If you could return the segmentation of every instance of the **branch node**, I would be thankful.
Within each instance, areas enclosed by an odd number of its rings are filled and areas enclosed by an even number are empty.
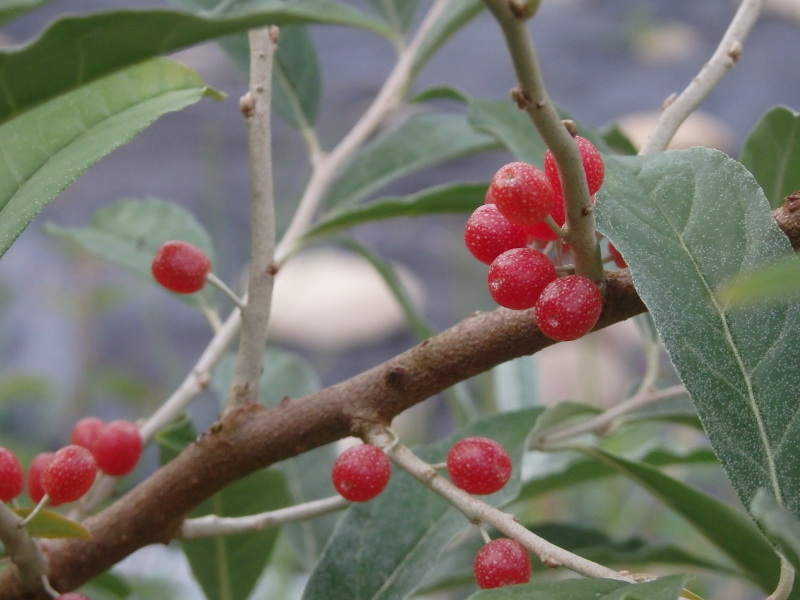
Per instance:
[[[578,129],[577,124],[574,120],[570,119],[566,119],[562,121],[565,127],[572,137],[575,138],[578,134]]]
[[[731,59],[734,63],[738,62],[741,57],[742,53],[742,45],[740,41],[735,41],[728,50],[727,54]]]
[[[256,109],[255,104],[255,99],[249,91],[240,98],[239,105],[240,110],[243,115],[245,119],[249,119],[253,117],[255,113]]]
[[[532,102],[531,98],[520,88],[513,88],[510,92],[510,96],[520,110],[527,110],[530,106]]]

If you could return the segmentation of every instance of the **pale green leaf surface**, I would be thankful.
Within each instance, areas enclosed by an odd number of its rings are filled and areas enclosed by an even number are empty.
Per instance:
[[[779,260],[756,271],[749,272],[735,278],[721,288],[719,296],[721,302],[734,306],[747,306],[755,304],[773,304],[791,301],[797,301],[800,296],[800,263],[795,256],[791,256],[784,260]]]
[[[446,41],[467,24],[482,11],[485,6],[481,0],[460,0],[448,4],[444,12],[431,28],[422,42],[412,68],[413,73],[418,73],[436,52]]]
[[[151,270],[152,260],[161,244],[170,240],[180,240],[188,242],[202,249],[214,264],[214,251],[210,235],[204,227],[185,209],[173,203],[151,198],[142,200],[124,200],[97,211],[88,226],[76,228],[62,228],[48,223],[47,232],[75,242],[84,249],[130,270],[146,280],[154,282]],[[214,287],[206,285],[201,291],[194,294],[174,294],[179,298],[194,304],[214,305]]]
[[[776,208],[783,204],[784,197],[800,189],[800,113],[795,112],[786,107],[779,106],[772,109],[766,113],[750,133],[743,147],[740,160],[748,168],[762,188],[771,206]]]
[[[800,305],[733,309],[720,303],[717,296],[720,286],[741,273],[756,270],[793,254],[787,238],[778,228],[758,184],[741,164],[714,150],[697,148],[644,157],[606,159],[606,180],[595,207],[599,227],[626,256],[636,288],[651,313],[671,359],[690,394],[713,447],[743,503],[748,506],[757,489],[765,487],[777,496],[794,514],[800,513],[800,468],[795,441],[800,433],[800,412],[796,400],[800,382],[800,355],[793,349],[800,332]]]
[[[104,155],[131,139],[163,114],[180,109],[198,101],[209,92],[198,75],[186,67],[167,59],[154,59],[98,81],[38,107],[0,126],[0,255],[5,252],[41,209],[81,174]]]
[[[780,548],[783,554],[796,569],[795,588],[799,585],[798,574],[800,574],[800,521],[776,502],[773,496],[762,488],[756,495],[751,506],[751,513],[769,538]]]
[[[94,80],[153,57],[223,36],[270,24],[319,23],[359,27],[390,37],[392,32],[379,21],[343,4],[329,0],[258,0],[236,3],[236,12],[217,17],[194,15],[186,12],[166,10],[124,10],[63,18],[54,23],[29,45],[0,53],[0,123],[45,101],[69,92]]]
[[[395,40],[399,41],[405,38],[414,21],[415,16],[420,4],[420,0],[367,0],[373,9],[388,25],[394,33]]]
[[[620,581],[604,579],[570,579],[554,582],[535,582],[480,591],[470,596],[467,600],[528,600],[532,598],[539,600],[676,600],[683,589],[688,577],[683,575],[672,575],[650,582],[632,584]]]
[[[447,161],[495,148],[497,143],[489,136],[475,131],[461,114],[422,113],[412,115],[395,127],[385,132],[364,147],[343,169],[334,183],[326,199],[326,206],[333,207],[356,204],[373,192],[404,175]]]
[[[653,467],[644,463],[627,459],[596,447],[586,447],[582,450],[600,463],[613,468],[639,484],[688,521],[702,534],[733,560],[746,576],[766,590],[772,590],[777,582],[779,567],[778,560],[770,545],[752,521],[729,505],[664,473]]]
[[[492,383],[495,401],[500,412],[525,408],[537,404],[538,400],[538,390],[537,363],[535,355],[527,355],[501,364],[492,369]]]
[[[405,598],[418,588],[445,546],[458,534],[471,526],[460,512],[419,482],[395,468],[389,486],[374,500],[351,507],[338,525],[306,587],[303,600],[328,600],[332,598],[346,598],[350,600],[383,600]],[[511,481],[499,492],[482,498],[490,504],[501,505],[514,499],[519,490],[519,469],[525,437],[539,410],[538,409],[501,414],[476,423],[461,431],[458,436],[481,435],[496,439],[508,449],[514,465]],[[422,459],[433,463],[443,461],[456,437],[413,450]]]

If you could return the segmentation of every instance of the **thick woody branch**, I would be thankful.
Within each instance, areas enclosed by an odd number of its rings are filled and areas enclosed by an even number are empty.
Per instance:
[[[363,434],[376,424],[388,425],[395,416],[447,388],[516,357],[531,354],[556,343],[537,331],[532,312],[501,309],[485,313],[478,313],[384,363],[347,380],[303,398],[286,401],[271,411],[252,403],[229,412],[213,430],[202,435],[173,460],[112,505],[83,523],[94,536],[88,540],[49,541],[42,547],[49,560],[49,581],[58,590],[71,590],[104,571],[141,547],[155,543],[167,543],[179,535],[186,513],[208,497],[250,473],[352,434]],[[601,329],[646,311],[626,269],[608,273],[604,310],[595,329]],[[47,600],[46,594],[24,595],[15,567],[0,572],[0,600]],[[779,224],[798,249],[800,226],[800,197],[774,212]]]

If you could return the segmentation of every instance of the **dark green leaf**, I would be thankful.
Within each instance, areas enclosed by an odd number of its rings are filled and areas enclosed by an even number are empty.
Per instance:
[[[692,524],[695,528],[733,560],[739,567],[744,575],[766,590],[773,590],[778,579],[779,561],[771,546],[750,519],[730,506],[701,491],[687,485],[646,464],[626,459],[601,449],[585,447],[584,452],[606,466],[610,466],[639,484]]]
[[[155,59],[95,82],[42,105],[0,125],[0,147],[4,148],[0,160],[0,256],[4,253],[40,210],[90,166],[106,154],[134,137],[164,113],[180,109],[195,102],[210,93],[196,73],[168,59]],[[32,80],[38,78],[28,74],[25,79]]]
[[[353,600],[404,598],[418,588],[444,547],[459,533],[471,526],[464,516],[443,499],[409,476],[395,469],[387,489],[373,501],[351,507],[340,522],[305,590],[304,600],[328,600],[335,597]],[[497,440],[508,449],[515,467],[512,479],[502,490],[483,499],[494,505],[504,504],[514,499],[519,489],[519,468],[526,434],[538,414],[539,408],[502,414],[474,424],[459,434],[459,438],[466,435],[483,435]],[[415,449],[415,453],[424,460],[434,463],[442,461],[456,438],[451,438],[432,445]]]
[[[800,189],[800,114],[780,105],[768,111],[750,133],[744,145],[741,156],[741,162],[748,168],[762,188],[772,208],[776,208],[783,204],[784,197]]]
[[[413,66],[413,73],[418,73],[439,48],[453,35],[468,23],[483,10],[484,4],[479,0],[459,0],[461,1],[448,3],[442,15],[435,23],[425,37],[420,47]]]
[[[796,397],[800,382],[800,356],[793,348],[800,330],[800,305],[733,309],[721,303],[716,295],[723,284],[744,272],[754,271],[793,254],[787,238],[778,228],[762,192],[752,176],[741,164],[715,150],[699,148],[644,157],[630,158],[607,157],[604,188],[599,195],[596,210],[598,225],[626,257],[638,292],[652,314],[668,354],[690,394],[713,447],[744,505],[748,506],[757,489],[765,487],[775,494],[795,514],[800,513],[800,467],[794,441],[800,432]]]
[[[95,594],[92,598],[112,598],[121,600],[127,598],[133,594],[133,588],[124,579],[108,571],[94,578],[85,586],[88,594]]]
[[[483,203],[488,184],[484,183],[475,184],[457,183],[431,188],[409,196],[380,198],[372,202],[360,205],[348,205],[334,209],[322,216],[319,221],[312,226],[303,238],[303,244],[327,236],[340,230],[373,221],[395,218],[450,213],[465,213],[470,212]]]
[[[571,579],[555,582],[532,583],[480,591],[470,596],[467,600],[528,600],[532,598],[539,600],[677,600],[681,594],[688,576],[672,575],[654,581],[635,584],[605,579]]]
[[[0,25],[4,24],[8,21],[14,19],[23,14],[47,3],[52,0],[5,0],[0,8]]]
[[[492,137],[477,132],[469,125],[464,117],[457,114],[423,113],[412,115],[397,126],[385,132],[364,147],[342,171],[327,197],[327,206],[336,207],[355,204],[386,184],[412,172],[450,160],[488,150],[497,146]]]
[[[43,509],[25,526],[31,536],[41,538],[70,538],[87,539],[91,538],[91,533],[81,524],[71,520],[59,513],[49,509]],[[13,509],[20,518],[25,518],[33,511],[33,507]]]
[[[189,212],[176,204],[156,199],[124,200],[96,212],[89,226],[78,228],[62,228],[48,223],[46,232],[74,241],[86,250],[105,258],[130,270],[148,281],[152,281],[151,263],[160,245],[169,240],[183,240],[201,248],[214,263],[214,251],[209,233]],[[195,294],[176,294],[182,299],[195,304],[213,305],[215,290],[209,285]]]
[[[0,78],[4,91],[0,99],[0,123],[45,101],[67,93],[94,80],[156,56],[226,35],[269,24],[320,23],[360,27],[391,38],[391,31],[381,23],[343,4],[329,0],[254,0],[236,3],[236,11],[216,18],[169,10],[121,10],[84,16],[66,17],[54,23],[34,42],[21,48],[0,53]]]

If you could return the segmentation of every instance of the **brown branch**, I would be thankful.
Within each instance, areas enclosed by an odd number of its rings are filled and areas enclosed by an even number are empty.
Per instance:
[[[299,399],[289,400],[270,411],[259,405],[247,405],[230,412],[214,430],[202,435],[177,457],[108,508],[83,522],[94,536],[88,540],[49,541],[42,545],[49,560],[49,577],[56,590],[71,590],[106,570],[136,550],[152,543],[167,543],[177,536],[186,513],[205,499],[249,473],[352,434],[357,435],[372,423],[388,424],[396,415],[453,385],[511,359],[534,353],[555,343],[536,329],[532,312],[501,309],[475,315],[374,368],[314,394]],[[604,310],[595,329],[601,329],[647,310],[633,287],[628,269],[608,273]],[[774,212],[779,225],[789,236],[796,250],[800,247],[800,198],[789,197],[786,205]],[[48,600],[46,595],[24,595],[14,566],[0,572],[0,600]]]

